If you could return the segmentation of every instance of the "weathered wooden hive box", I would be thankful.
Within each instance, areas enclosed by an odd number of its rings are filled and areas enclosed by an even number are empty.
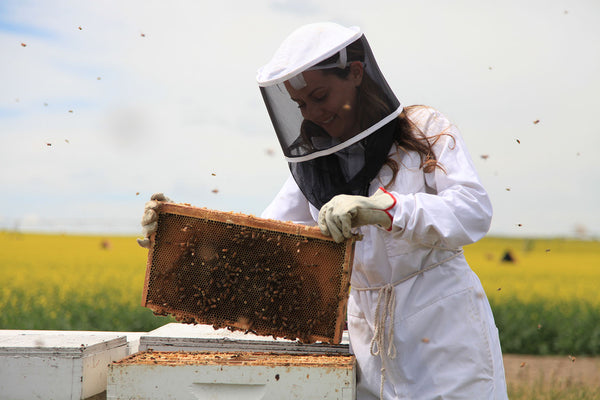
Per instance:
[[[212,325],[216,328],[227,327],[261,335],[300,340],[305,343],[321,342],[340,343],[343,331],[350,276],[354,252],[354,237],[340,244],[323,235],[318,228],[284,222],[263,219],[247,215],[221,212],[179,204],[165,203],[159,209],[158,231],[151,239],[142,304],[159,314],[171,314],[180,322]]]

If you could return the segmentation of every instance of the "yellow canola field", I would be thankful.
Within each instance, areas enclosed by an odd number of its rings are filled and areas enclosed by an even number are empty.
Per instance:
[[[69,313],[75,313],[79,304],[85,304],[85,309],[79,310],[86,317],[93,314],[91,309],[98,309],[105,318],[113,320],[123,314],[107,315],[107,310],[118,308],[134,310],[140,308],[145,272],[147,251],[136,244],[134,237],[116,237],[22,234],[11,232],[0,232],[0,311],[19,310],[18,319],[30,314],[32,318],[69,319]],[[583,301],[600,307],[600,241],[506,239],[490,237],[465,248],[466,258],[479,276],[490,299],[496,302],[515,297],[525,302],[541,299],[550,302]],[[515,259],[513,263],[499,261],[506,251],[510,251]]]
[[[17,308],[25,316],[28,311],[44,309],[50,319],[59,318],[57,312],[71,312],[64,306],[71,304],[75,309],[78,303],[92,304],[99,309],[106,309],[116,305],[132,308],[139,307],[143,288],[147,251],[139,247],[133,237],[111,237],[23,234],[11,232],[0,232],[0,310],[6,311]],[[61,316],[68,319],[68,315]]]
[[[536,299],[559,304],[572,301],[583,301],[595,306],[600,306],[600,241],[583,241],[563,239],[513,239],[489,237],[465,247],[465,253],[470,265],[480,278],[489,298],[501,303],[503,299],[516,298],[526,303]],[[507,251],[512,255],[514,262],[501,262]]]

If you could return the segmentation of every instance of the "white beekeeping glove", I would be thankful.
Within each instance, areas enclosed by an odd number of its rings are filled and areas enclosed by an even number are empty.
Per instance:
[[[376,224],[386,229],[391,228],[393,218],[388,211],[395,206],[396,200],[392,195],[380,187],[373,195],[369,197],[353,195],[338,195],[334,197],[322,207],[319,213],[318,225],[324,235],[330,236],[338,243],[352,236],[351,228],[366,225]]]
[[[144,212],[141,222],[142,228],[142,232],[145,237],[144,239],[137,239],[137,242],[141,247],[149,249],[150,247],[150,241],[149,237],[157,231],[158,223],[158,214],[155,209],[163,202],[171,202],[171,200],[162,193],[156,193],[151,196],[151,200],[145,203]]]

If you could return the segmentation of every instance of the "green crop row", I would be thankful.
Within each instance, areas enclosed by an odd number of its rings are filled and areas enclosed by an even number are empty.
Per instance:
[[[542,299],[536,300],[531,300],[526,303],[513,298],[499,301],[490,300],[499,331],[502,348],[505,353],[545,355],[600,355],[600,309],[596,306],[581,300],[563,301],[559,303],[549,302]]]
[[[516,299],[504,299],[500,302],[495,302],[492,298],[492,307],[499,330],[503,352],[509,353],[552,355],[600,355],[600,310],[596,307],[581,301],[566,302],[559,305],[548,303],[542,300],[525,303]],[[0,329],[92,330],[115,331],[149,331],[173,321],[171,318],[156,316],[149,310],[137,304],[126,304],[110,301],[111,291],[87,296],[76,293],[59,296],[51,294],[57,288],[48,288],[48,292],[41,296],[18,289],[0,291],[0,300],[4,307],[0,315]],[[7,294],[10,298],[1,298]]]
[[[16,289],[0,291],[0,303],[3,307],[0,313],[0,329],[51,330],[115,331],[130,332],[148,332],[174,320],[167,317],[155,316],[152,311],[137,304],[119,302],[117,296],[112,297],[114,291],[109,290],[102,293],[97,293],[90,295],[82,295],[78,293],[68,293],[60,296],[52,292],[59,292],[57,287],[47,287],[48,291],[41,296],[26,291],[22,289]]]

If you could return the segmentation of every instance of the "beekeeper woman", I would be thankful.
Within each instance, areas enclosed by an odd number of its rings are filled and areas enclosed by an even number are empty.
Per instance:
[[[389,87],[377,65],[364,34],[357,28],[348,28],[332,23],[318,23],[301,27],[286,38],[269,63],[259,69],[257,78],[266,106],[292,174],[261,217],[319,226],[323,233],[341,241],[358,231],[364,238],[357,242],[348,307],[348,325],[351,348],[358,362],[358,399],[507,399],[500,343],[489,303],[480,282],[465,260],[461,246],[475,242],[486,235],[493,210],[458,130],[440,113],[428,107],[403,107]]]

